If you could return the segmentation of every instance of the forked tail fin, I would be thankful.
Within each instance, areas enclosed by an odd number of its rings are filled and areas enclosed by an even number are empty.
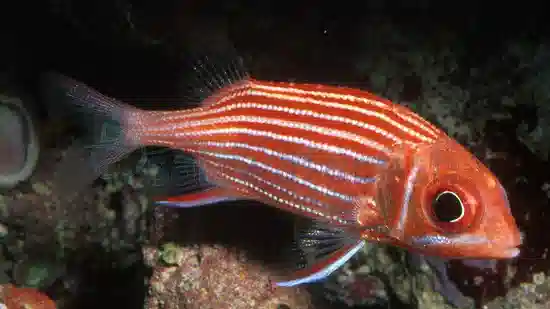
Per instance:
[[[52,119],[58,121],[67,121],[74,125],[83,132],[82,136],[73,144],[55,169],[54,184],[60,185],[72,193],[76,193],[84,187],[90,184],[98,177],[105,172],[110,165],[120,160],[140,146],[133,137],[137,136],[138,127],[132,124],[131,118],[140,113],[139,109],[108,97],[89,87],[72,79],[56,73],[47,73],[42,76],[41,83],[41,91]]]

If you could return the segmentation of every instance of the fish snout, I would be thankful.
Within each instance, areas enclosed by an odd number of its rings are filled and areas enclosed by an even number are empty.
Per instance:
[[[505,258],[513,258],[517,257],[520,253],[519,247],[523,244],[524,237],[524,233],[517,230],[509,233],[509,236],[504,239],[504,243],[501,243],[502,250],[501,251],[500,257]]]

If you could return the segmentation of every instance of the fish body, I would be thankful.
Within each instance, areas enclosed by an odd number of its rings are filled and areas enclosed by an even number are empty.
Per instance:
[[[182,207],[200,206],[226,200],[245,199],[254,200],[313,219],[320,224],[300,234],[299,245],[310,254],[309,263],[292,278],[278,283],[282,286],[290,286],[319,280],[327,276],[362,248],[364,240],[383,242],[433,255],[457,258],[512,258],[519,254],[520,235],[510,210],[505,192],[498,180],[486,167],[463,147],[435,126],[407,108],[360,89],[313,84],[262,81],[246,77],[216,88],[197,108],[172,111],[152,111],[139,109],[105,96],[90,88],[69,78],[49,75],[49,86],[55,88],[65,100],[116,123],[108,131],[117,132],[110,141],[101,140],[98,155],[98,172],[131,151],[144,146],[163,146],[193,155],[209,187],[202,191],[159,199],[158,203]]]
[[[434,142],[439,133],[428,123],[408,112],[395,112],[402,107],[388,102],[374,100],[374,96],[364,92],[361,97],[349,95],[341,88],[316,85],[264,82],[250,79],[221,90],[217,96],[206,100],[204,107],[190,110],[137,113],[129,115],[129,121],[139,128],[130,132],[127,138],[141,145],[154,145],[180,149],[194,154],[207,174],[209,181],[231,194],[256,200],[317,219],[332,221],[338,224],[354,224],[357,220],[353,211],[358,209],[357,204],[362,197],[375,195],[377,177],[385,170],[395,154],[424,143]]]

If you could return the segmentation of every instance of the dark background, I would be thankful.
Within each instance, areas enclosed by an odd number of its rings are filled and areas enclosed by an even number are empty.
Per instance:
[[[223,51],[230,49],[251,61],[250,72],[256,78],[350,84],[368,87],[368,82],[355,68],[357,60],[370,44],[362,39],[364,32],[375,31],[377,22],[389,21],[405,33],[428,40],[444,33],[452,33],[454,38],[450,45],[468,51],[458,59],[462,68],[483,68],[486,63],[499,63],[499,52],[510,40],[519,39],[534,42],[547,42],[549,33],[548,14],[544,2],[524,1],[520,2],[372,1],[97,1],[44,0],[40,1],[4,1],[0,6],[0,72],[7,72],[0,81],[35,97],[39,73],[51,70],[58,71],[89,84],[109,95],[153,108],[172,108],[176,99],[187,96],[185,83],[189,73],[186,69],[197,54],[210,50]],[[539,223],[519,221],[523,229],[529,229],[528,245],[538,252],[546,247],[544,207],[548,206],[539,188],[547,180],[548,164],[535,156],[515,138],[515,129],[521,121],[533,127],[537,125],[536,103],[513,110],[513,119],[507,122],[490,124],[485,143],[510,154],[512,159],[494,167],[510,192],[511,198],[517,215],[529,210],[539,214]],[[88,302],[104,297],[127,297],[136,291],[127,274],[121,274],[114,292],[112,284],[102,288],[100,282],[89,283],[98,285],[97,294],[85,297]],[[502,63],[500,69],[477,80],[470,80],[466,75],[457,81],[467,86],[492,82],[491,78],[521,80],[522,76],[513,63]],[[532,181],[525,185],[515,183],[515,178],[520,175]],[[42,117],[46,117],[45,108],[38,98],[37,106]],[[523,278],[528,278],[534,268],[525,266]],[[547,263],[534,263],[536,269],[547,269]],[[463,288],[473,297],[480,293],[474,289]],[[502,288],[496,288],[493,294],[503,294]]]

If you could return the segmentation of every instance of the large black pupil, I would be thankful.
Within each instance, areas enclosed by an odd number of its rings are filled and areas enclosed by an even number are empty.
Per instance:
[[[458,197],[454,194],[450,192],[443,192],[438,194],[432,203],[432,207],[436,220],[442,222],[452,222],[457,219],[461,217],[463,213],[463,207],[462,203]]]

